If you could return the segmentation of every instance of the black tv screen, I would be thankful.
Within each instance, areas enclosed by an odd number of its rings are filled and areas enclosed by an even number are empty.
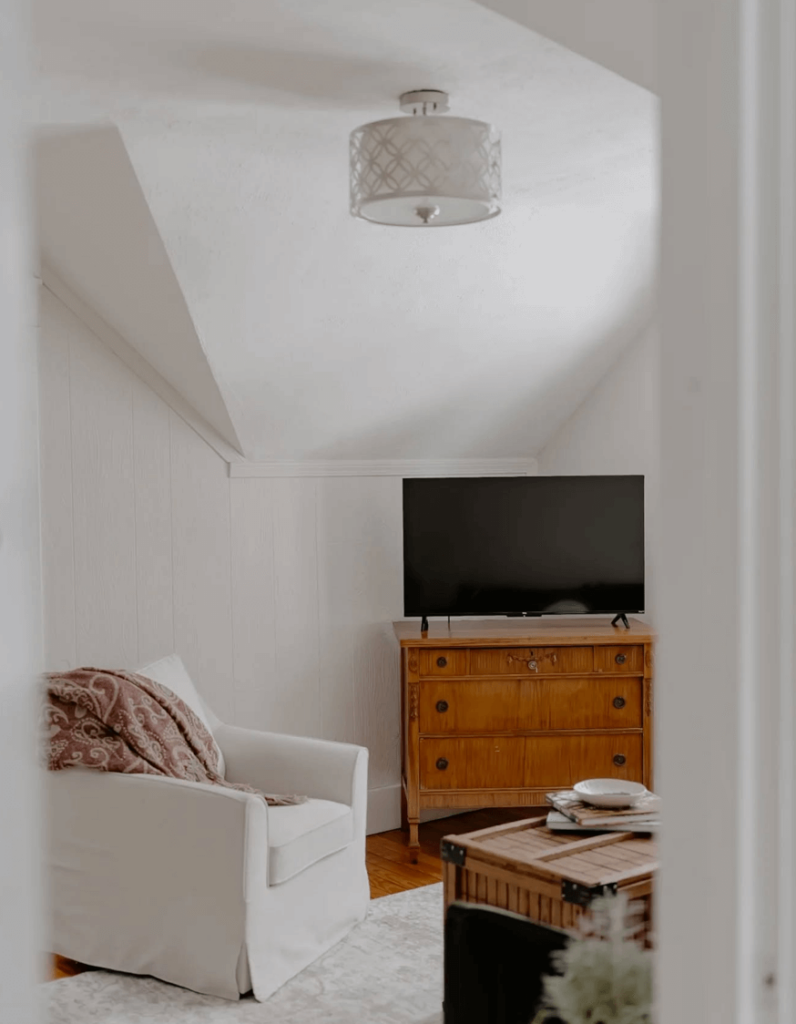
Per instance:
[[[491,478],[405,479],[403,485],[404,609],[405,616],[435,616],[612,613],[644,611],[644,477],[636,476],[555,476]]]

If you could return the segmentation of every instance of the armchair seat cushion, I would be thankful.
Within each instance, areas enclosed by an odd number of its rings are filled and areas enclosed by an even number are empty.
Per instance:
[[[319,799],[310,799],[305,803],[288,807],[274,806],[268,808],[269,886],[276,886],[290,879],[322,859],[343,849],[353,842],[355,834],[352,808],[345,804]]]

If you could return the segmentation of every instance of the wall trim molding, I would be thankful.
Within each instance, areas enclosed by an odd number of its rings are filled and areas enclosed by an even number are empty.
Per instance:
[[[368,790],[367,807],[367,824],[366,831],[368,835],[389,831],[400,827],[401,811],[401,784],[396,784],[391,786],[376,788]]]
[[[239,461],[230,465],[229,475],[234,478],[323,477],[358,477],[381,476],[412,477],[441,476],[500,476],[504,475],[533,476],[538,474],[538,462],[537,458],[513,459],[502,459],[490,459],[336,460],[255,462]]]
[[[207,443],[230,466],[243,460],[243,455],[227,442],[209,422],[124,338],[69,287],[45,262],[41,265],[41,284],[57,298],[108,348],[121,360],[123,364],[149,387]]]

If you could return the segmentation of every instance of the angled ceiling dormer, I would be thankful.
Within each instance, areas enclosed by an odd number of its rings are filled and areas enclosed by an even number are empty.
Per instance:
[[[241,443],[221,389],[203,347],[167,253],[118,130],[112,126],[53,132],[38,140],[34,152],[36,175],[36,205],[42,263],[139,353],[232,447],[241,452]]]
[[[48,140],[42,243],[55,268],[205,415],[241,440],[247,458],[260,461],[491,458],[525,457],[537,453],[653,316],[657,257],[657,99],[645,88],[471,0],[371,0],[276,2],[257,0],[149,0],[109,5],[101,0],[36,0],[36,41],[42,67],[38,122],[71,126],[111,120],[121,134],[69,129],[72,141]],[[354,126],[396,114],[397,96],[410,88],[446,89],[455,100],[452,113],[493,122],[503,136],[503,213],[491,222],[429,231],[382,227],[354,220],[348,213],[348,136]],[[164,330],[173,316],[179,331]]]

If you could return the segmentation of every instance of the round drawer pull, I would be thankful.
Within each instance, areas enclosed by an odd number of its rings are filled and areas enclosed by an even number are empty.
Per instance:
[[[531,658],[527,663],[529,670],[533,671],[537,671],[538,668],[537,661]]]
[[[626,663],[627,658],[626,654],[621,653],[616,655],[615,659],[616,663],[621,665]]]
[[[448,766],[448,761],[445,757],[440,757],[436,762],[437,769],[442,770],[446,770]]]
[[[613,699],[613,706],[618,709],[625,707],[626,703],[625,697],[618,696]]]
[[[613,758],[614,765],[618,766],[622,766],[626,764],[626,759],[625,755],[621,754],[616,754]]]
[[[438,667],[443,668],[447,666],[448,662],[446,657],[442,656],[438,657],[436,663]]]
[[[439,700],[436,704],[436,709],[438,712],[443,713],[447,711],[449,706],[448,702],[444,700]]]

